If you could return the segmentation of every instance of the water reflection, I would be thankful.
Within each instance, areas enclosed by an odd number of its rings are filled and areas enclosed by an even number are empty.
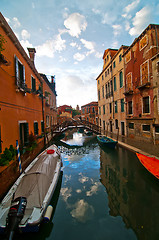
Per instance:
[[[139,162],[134,153],[129,152],[121,148],[119,148],[112,152],[105,150],[101,149],[100,157],[101,165],[100,163],[101,181],[107,190],[109,202],[108,204],[110,209],[108,213],[112,216],[121,216],[127,228],[132,228],[136,234],[139,240],[159,239],[159,235],[158,220],[157,215],[159,208],[159,188],[158,181],[146,171],[143,167]]]

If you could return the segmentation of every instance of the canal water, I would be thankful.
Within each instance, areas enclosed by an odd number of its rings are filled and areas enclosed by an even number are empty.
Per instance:
[[[119,147],[114,150],[104,149],[99,146],[94,136],[86,136],[80,133],[73,133],[73,138],[65,137],[63,142],[59,147],[62,157],[63,163],[62,174],[55,193],[51,203],[54,208],[53,216],[50,222],[42,225],[39,232],[34,234],[26,234],[22,236],[17,236],[16,239],[21,239],[56,240],[127,240],[159,240],[159,182],[149,173],[142,166],[134,153]]]

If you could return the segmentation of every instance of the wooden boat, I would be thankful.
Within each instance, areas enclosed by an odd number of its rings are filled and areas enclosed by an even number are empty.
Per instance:
[[[104,146],[111,148],[115,148],[115,147],[117,143],[118,142],[110,138],[103,135],[97,135],[97,140],[100,141],[98,142]]]
[[[46,213],[50,215],[51,208],[52,207],[48,206],[54,192],[60,175],[62,163],[61,156],[56,145],[52,145],[45,150],[33,160],[33,161],[25,170],[20,176],[9,191],[2,201],[0,205],[0,232],[6,232],[10,235],[9,239],[11,239],[15,231],[20,230],[23,232],[31,232],[38,231],[40,224],[44,218]]]
[[[155,158],[156,157],[151,157],[138,153],[136,153],[137,156],[143,166],[152,174],[157,178],[159,179],[159,159]]]

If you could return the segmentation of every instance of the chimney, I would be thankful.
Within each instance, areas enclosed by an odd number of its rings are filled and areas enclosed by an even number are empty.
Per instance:
[[[54,83],[54,80],[55,76],[51,76],[51,83]]]
[[[34,65],[34,60],[36,51],[35,48],[27,48],[29,53],[30,59]]]

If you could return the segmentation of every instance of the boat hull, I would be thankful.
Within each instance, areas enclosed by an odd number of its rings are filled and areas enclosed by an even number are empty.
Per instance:
[[[44,151],[35,159],[33,161],[20,176],[7,194],[3,200],[0,205],[0,233],[4,232],[6,225],[6,220],[11,203],[13,194],[15,195],[14,199],[21,195],[22,196],[27,198],[27,204],[24,216],[22,220],[19,225],[19,229],[23,232],[37,232],[42,221],[46,210],[56,188],[57,183],[60,175],[62,163],[61,157],[59,152],[57,146],[53,145]]]
[[[117,144],[117,141],[115,141],[112,139],[105,136],[99,136],[101,135],[97,136],[97,139],[100,144],[104,147],[108,147],[109,148],[114,149]]]
[[[155,158],[156,157],[151,157],[138,153],[136,153],[137,156],[143,166],[154,176],[158,179],[159,179],[159,159]]]

